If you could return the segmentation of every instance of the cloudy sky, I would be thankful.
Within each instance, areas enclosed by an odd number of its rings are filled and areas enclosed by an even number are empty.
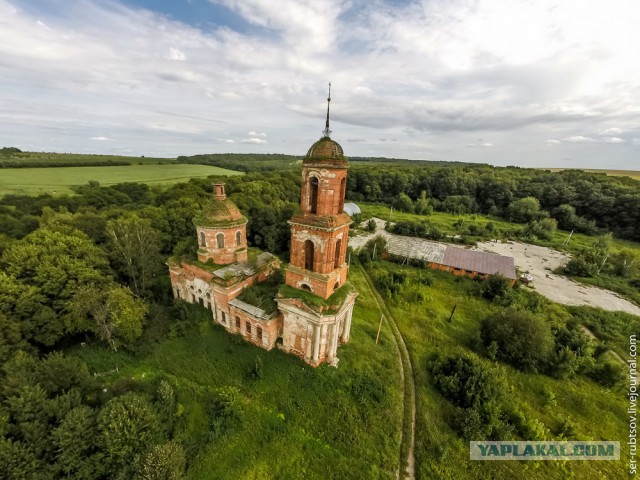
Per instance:
[[[350,156],[378,156],[418,159],[484,162],[499,165],[640,169],[640,0],[423,0],[0,0],[0,146],[16,146],[25,150],[171,156],[201,153],[244,152],[303,154],[323,130],[328,81],[332,81],[332,135]]]

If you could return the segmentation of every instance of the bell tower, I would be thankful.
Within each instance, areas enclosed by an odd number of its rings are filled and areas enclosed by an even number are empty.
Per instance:
[[[312,145],[303,160],[300,208],[289,221],[291,228],[291,244],[290,263],[286,269],[285,281],[288,286],[298,290],[309,292],[325,300],[329,299],[335,291],[344,285],[347,279],[348,267],[345,259],[351,218],[343,211],[346,190],[347,162],[341,146],[330,138],[329,119],[330,89],[329,85],[326,126],[323,132],[323,137]],[[304,303],[304,296],[290,294],[292,298],[280,297],[276,299],[283,314],[283,350],[297,354],[313,366],[326,362],[337,365],[336,349],[339,343],[346,343],[349,339],[352,311],[357,293],[350,291],[338,305],[327,305],[327,310],[318,312]]]
[[[291,229],[291,253],[290,264],[286,272],[286,283],[295,288],[307,290],[325,299],[346,282],[347,266],[345,261],[350,218],[343,210],[346,189],[347,163],[342,147],[329,137],[329,106],[327,112],[327,122],[323,137],[312,145],[303,161],[300,211],[294,215],[290,221]]]

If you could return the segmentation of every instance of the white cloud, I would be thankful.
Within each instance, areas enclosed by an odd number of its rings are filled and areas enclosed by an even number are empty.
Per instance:
[[[168,58],[171,60],[180,61],[184,61],[187,59],[185,54],[179,49],[174,47],[170,47],[169,52]]]
[[[443,0],[400,2],[354,2],[347,0],[211,0],[226,6],[247,22],[241,31],[230,26],[189,26],[165,16],[112,1],[47,2],[0,1],[0,129],[19,146],[31,145],[38,150],[80,151],[84,149],[108,153],[130,150],[137,154],[174,156],[210,150],[212,137],[240,152],[267,142],[276,151],[301,155],[321,133],[326,109],[326,82],[332,81],[332,131],[335,139],[365,139],[350,143],[350,156],[374,153],[381,156],[454,160],[481,160],[498,164],[511,164],[517,157],[523,166],[548,165],[559,151],[544,145],[563,143],[563,155],[581,159],[587,167],[606,161],[609,168],[635,167],[638,132],[622,127],[640,124],[640,58],[629,45],[640,44],[640,30],[636,25],[640,10],[638,0],[614,0],[614,4],[591,4],[585,9],[583,0]],[[116,141],[93,141],[94,131]],[[598,149],[584,149],[581,143],[598,143]],[[378,138],[396,138],[397,142],[378,142]],[[470,153],[466,145],[480,148]],[[480,137],[490,141],[468,141]]]
[[[577,135],[568,137],[562,139],[563,142],[574,143],[591,143],[595,142],[595,139],[588,137],[580,135]]]
[[[95,141],[109,141],[109,138],[104,136],[94,136],[89,138],[92,140]]]
[[[224,142],[228,144],[232,144],[236,142],[232,139],[225,139],[225,141]]]
[[[470,143],[465,146],[470,147],[477,147],[484,148],[493,147],[493,144],[489,142],[486,142],[481,139],[479,139],[474,143]]]
[[[241,143],[248,144],[267,144],[267,141],[261,138],[251,137],[253,138],[248,138],[241,140]]]
[[[616,127],[612,127],[601,131],[598,135],[613,135],[613,136],[622,134],[624,131],[621,129]]]

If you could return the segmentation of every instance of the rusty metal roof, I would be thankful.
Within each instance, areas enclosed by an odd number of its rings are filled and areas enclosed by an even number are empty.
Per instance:
[[[443,264],[452,267],[482,274],[501,274],[507,278],[515,280],[516,276],[514,261],[512,257],[455,247],[447,246],[442,263]]]

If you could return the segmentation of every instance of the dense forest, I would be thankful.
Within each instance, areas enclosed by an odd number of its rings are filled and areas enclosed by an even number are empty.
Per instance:
[[[42,478],[179,478],[200,451],[199,442],[181,437],[176,425],[181,407],[174,391],[175,380],[160,375],[149,380],[124,378],[106,388],[81,360],[65,352],[87,343],[142,359],[166,335],[179,335],[186,323],[170,324],[169,320],[197,315],[172,301],[164,263],[167,256],[192,253],[196,247],[192,219],[212,194],[212,177],[164,188],[130,183],[104,187],[95,181],[75,188],[75,195],[6,196],[0,199],[0,463],[4,468],[0,478]],[[444,166],[424,162],[392,164],[362,160],[350,165],[346,197],[356,201],[378,202],[427,217],[435,210],[459,215],[477,212],[539,227],[556,222],[561,228],[593,233],[609,230],[621,238],[640,240],[640,182],[573,171],[555,173],[525,169],[462,165]],[[290,217],[297,208],[300,194],[300,169],[294,158],[275,156],[259,168],[248,155],[243,161],[233,158],[222,166],[248,170],[246,175],[224,178],[229,196],[250,219],[247,234],[249,244],[281,255],[288,251]],[[207,442],[223,434],[239,415],[234,409],[235,389],[206,392]],[[383,398],[384,382],[371,371],[353,387],[354,379],[345,379],[345,392],[355,391],[364,399],[359,408],[368,411],[370,398]],[[284,168],[272,168],[273,161],[287,164]],[[398,228],[411,229],[417,226],[400,223]],[[259,375],[258,361],[252,375]],[[353,428],[362,423],[354,417]],[[440,370],[449,368],[443,359]],[[376,285],[383,281],[374,275]]]
[[[144,355],[159,335],[166,335],[167,319],[186,314],[173,311],[163,258],[195,249],[192,218],[212,193],[211,181],[196,180],[166,189],[152,188],[142,184],[126,184],[102,188],[96,181],[78,188],[76,196],[5,196],[0,202],[0,436],[0,478],[146,478],[179,478],[187,461],[199,451],[194,445],[174,440],[177,403],[172,385],[162,377],[146,382],[122,382],[102,391],[99,380],[91,376],[83,363],[60,352],[81,342],[102,343],[109,348]],[[279,253],[287,249],[286,221],[291,217],[299,191],[296,173],[285,174],[250,175],[227,179],[229,190],[241,209],[252,218],[249,239],[253,244]],[[226,416],[224,393],[210,395],[211,421],[223,422],[215,428],[223,429]]]
[[[531,220],[508,209],[514,201],[530,197],[537,199],[540,209],[556,219],[560,228],[592,234],[600,230],[630,240],[640,241],[640,181],[625,177],[615,177],[574,170],[555,172],[514,167],[501,168],[480,164],[465,164],[457,163],[378,159],[360,157],[351,159],[346,197],[354,201],[383,202],[405,211],[418,207],[417,213],[426,213],[428,204],[435,210],[456,214],[481,213],[500,217],[517,222],[525,222]],[[258,171],[295,169],[301,160],[297,157],[278,155],[246,155],[221,154],[178,157],[178,162],[207,164],[243,171]],[[429,203],[416,204],[421,198]],[[414,204],[411,208],[408,200]]]

